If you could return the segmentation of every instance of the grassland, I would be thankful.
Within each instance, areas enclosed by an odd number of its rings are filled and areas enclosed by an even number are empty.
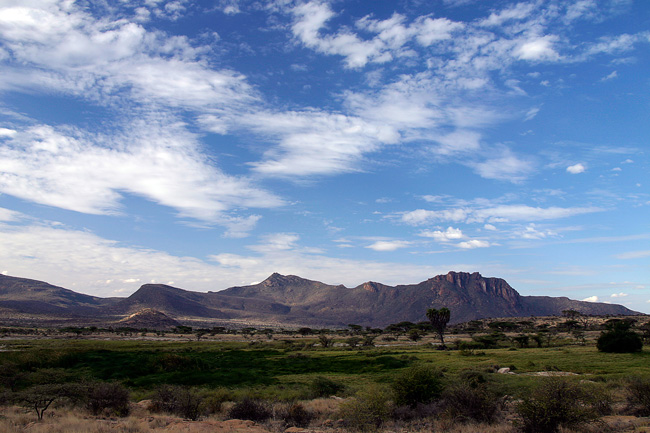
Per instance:
[[[239,401],[246,396],[280,404],[301,401],[306,405],[315,398],[313,387],[314,379],[324,377],[344,386],[339,397],[346,398],[373,384],[387,388],[402,372],[415,365],[433,365],[443,372],[443,381],[447,387],[456,384],[462,373],[471,370],[485,374],[491,386],[514,401],[524,397],[547,375],[561,375],[573,383],[594,382],[606,385],[621,403],[625,399],[621,389],[629,376],[650,379],[650,350],[628,354],[599,353],[592,342],[585,345],[569,344],[569,340],[556,339],[555,346],[538,348],[503,347],[472,352],[457,350],[435,350],[428,340],[417,344],[400,341],[385,347],[345,347],[343,338],[336,347],[319,347],[317,338],[280,339],[266,339],[243,341],[195,341],[188,338],[183,341],[70,339],[5,339],[0,342],[0,376],[12,375],[13,386],[18,389],[30,386],[30,375],[41,370],[63,375],[63,381],[81,383],[96,381],[121,383],[130,390],[132,401],[152,398],[156,388],[163,384],[190,387],[206,394],[219,395],[222,401]],[[497,374],[497,369],[509,367],[512,374]],[[321,418],[336,418],[336,414],[331,411]],[[511,426],[500,429],[489,428],[496,432],[509,431]]]

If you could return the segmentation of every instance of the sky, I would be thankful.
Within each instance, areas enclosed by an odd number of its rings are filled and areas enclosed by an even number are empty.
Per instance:
[[[544,295],[620,304],[650,314],[650,3],[646,0],[567,0],[555,1],[401,0],[387,3],[370,0],[206,0],[195,3],[188,0],[0,0],[0,273],[36,279],[97,296],[128,296],[142,284],[156,282],[201,292],[260,282],[274,272],[352,287],[370,280],[392,285],[416,283],[449,271],[480,272],[483,276],[503,278],[522,295]]]

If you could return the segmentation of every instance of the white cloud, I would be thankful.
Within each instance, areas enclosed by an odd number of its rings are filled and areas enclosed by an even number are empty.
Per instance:
[[[542,239],[553,236],[557,236],[556,232],[552,230],[546,230],[540,229],[533,223],[532,223],[522,229],[513,231],[513,238],[523,239],[534,240]]]
[[[496,231],[497,229],[494,225],[490,224],[485,224],[484,227],[484,229],[491,231]]]
[[[415,283],[439,274],[447,273],[449,268],[460,269],[468,267],[462,264],[433,267],[385,262],[339,259],[323,255],[302,252],[296,241],[287,236],[283,248],[279,237],[272,236],[265,238],[281,248],[267,250],[255,255],[247,256],[225,253],[209,256],[210,262],[191,257],[179,257],[160,251],[129,246],[101,238],[86,231],[78,231],[39,225],[25,226],[11,226],[0,224],[0,235],[3,247],[0,251],[0,263],[9,275],[42,280],[81,292],[101,296],[127,295],[135,291],[142,282],[155,281],[174,281],[177,286],[189,290],[220,290],[237,285],[248,284],[252,281],[261,281],[274,272],[297,275],[331,284],[345,284],[350,288],[369,280],[379,281],[389,284]]]
[[[475,239],[470,240],[462,242],[457,244],[458,247],[462,249],[470,249],[483,248],[490,247],[490,243],[487,241]]]
[[[417,210],[403,213],[401,215],[401,221],[410,225],[418,225],[427,224],[434,221],[446,221],[459,222],[465,220],[467,217],[467,212],[462,209],[451,209],[439,211],[435,211],[420,209]]]
[[[418,209],[414,211],[406,212],[399,214],[401,221],[407,224],[416,226],[430,223],[438,221],[465,222],[469,223],[480,222],[536,221],[563,218],[589,213],[602,211],[602,209],[593,207],[585,208],[580,207],[572,208],[549,207],[547,208],[533,207],[524,205],[503,205],[494,207],[480,208],[455,208],[435,211],[431,210]]]
[[[273,234],[269,234],[262,236],[262,242],[261,244],[249,246],[249,248],[255,251],[260,252],[285,251],[295,249],[300,238],[296,233],[275,233]]]
[[[553,45],[559,38],[554,35],[545,35],[547,36],[535,37],[522,43],[515,49],[514,54],[517,57],[522,60],[541,61],[553,61],[558,59],[559,57],[558,53],[554,50]]]
[[[585,172],[586,168],[582,163],[577,163],[577,164],[567,167],[566,170],[568,173],[575,174],[579,174]]]
[[[206,107],[232,109],[236,105],[255,99],[254,93],[242,76],[228,70],[212,70],[199,56],[206,48],[193,48],[185,37],[168,36],[161,32],[147,32],[141,25],[122,19],[111,21],[108,16],[98,20],[72,2],[40,2],[42,3],[0,8],[0,35],[6,48],[10,50],[16,61],[1,71],[0,88],[31,90],[36,87],[45,87],[59,92],[63,91],[87,98],[106,101],[127,94],[144,103],[158,102],[191,108]],[[166,7],[180,3],[171,1]]]
[[[12,137],[16,134],[18,132],[12,129],[4,128],[0,128],[0,138],[5,137]]]
[[[457,229],[452,227],[448,227],[445,231],[435,230],[437,231],[430,231],[428,230],[420,232],[419,236],[434,238],[433,239],[438,242],[449,242],[449,241],[461,239],[465,237],[460,229]]]
[[[333,55],[339,55],[345,57],[345,65],[349,68],[360,68],[370,62],[375,63],[386,63],[395,57],[406,55],[404,48],[409,41],[416,40],[421,46],[429,46],[436,42],[450,39],[455,31],[464,28],[463,24],[451,21],[445,18],[433,19],[429,17],[420,17],[409,25],[405,25],[406,18],[398,13],[385,20],[376,20],[369,17],[365,17],[357,21],[356,27],[370,33],[375,33],[374,38],[365,40],[346,28],[330,34],[321,34],[327,22],[334,18],[335,14],[326,2],[312,1],[297,5],[289,11],[294,18],[292,29],[293,34],[306,46],[324,54]]]
[[[480,25],[489,27],[494,26],[500,26],[505,22],[513,20],[522,20],[530,16],[536,6],[532,3],[525,3],[521,2],[513,6],[500,11],[491,13],[489,17],[481,21]]]
[[[650,250],[642,250],[638,251],[632,251],[616,255],[615,256],[616,258],[624,260],[635,259],[641,258],[650,257]]]
[[[39,203],[90,214],[114,213],[119,210],[120,191],[126,191],[176,209],[181,216],[231,226],[234,234],[252,228],[257,217],[238,217],[227,214],[235,207],[271,207],[283,204],[277,197],[252,185],[249,180],[226,175],[210,164],[198,151],[198,139],[179,124],[153,118],[134,122],[124,131],[111,136],[91,134],[72,128],[55,128],[45,125],[30,127],[20,132],[0,146],[0,191]]]
[[[591,296],[584,299],[582,299],[582,301],[591,302],[599,302],[599,300],[598,296]]]
[[[377,241],[366,247],[366,248],[381,252],[392,251],[403,248],[408,247],[411,243],[407,241],[393,240],[389,241]]]
[[[628,295],[628,294],[621,292],[619,293],[615,293],[611,295],[612,298],[616,298],[627,297]]]
[[[530,160],[519,157],[506,148],[502,148],[498,151],[502,154],[496,157],[489,156],[485,161],[477,162],[466,162],[465,164],[473,168],[480,176],[488,179],[492,179],[508,181],[515,183],[522,181],[530,175],[534,168],[533,164]]]
[[[536,117],[540,110],[540,108],[538,107],[533,107],[526,113],[525,117],[525,121],[529,121]]]
[[[599,81],[603,82],[608,81],[619,77],[617,71],[613,71],[613,72],[604,77]]]
[[[23,218],[24,216],[22,213],[12,210],[0,207],[0,222],[8,222],[17,221]]]

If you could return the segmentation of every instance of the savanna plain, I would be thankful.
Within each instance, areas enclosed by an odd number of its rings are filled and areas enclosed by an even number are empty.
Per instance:
[[[401,323],[382,329],[366,329],[353,325],[341,330],[297,329],[192,329],[186,326],[168,332],[127,329],[72,328],[62,329],[0,328],[0,433],[19,432],[351,432],[355,431],[484,433],[607,432],[650,432],[650,353],[647,348],[619,354],[605,351],[595,342],[608,332],[622,329],[648,344],[648,317],[631,318],[591,318],[582,324],[570,317],[507,319],[475,321],[450,327],[445,334],[446,349],[441,350],[438,338],[425,324]]]

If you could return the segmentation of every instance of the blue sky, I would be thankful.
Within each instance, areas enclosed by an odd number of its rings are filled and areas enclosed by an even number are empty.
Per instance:
[[[364,1],[210,1],[162,0],[104,1],[5,0],[0,3],[0,273],[38,279],[98,296],[126,296],[147,282],[165,283],[192,290],[216,290],[262,280],[274,271],[352,287],[370,279],[387,284],[414,283],[453,270],[504,278],[523,295],[563,296],[623,304],[638,311],[650,312],[650,157],[650,3],[641,0],[505,1],[442,0]]]

